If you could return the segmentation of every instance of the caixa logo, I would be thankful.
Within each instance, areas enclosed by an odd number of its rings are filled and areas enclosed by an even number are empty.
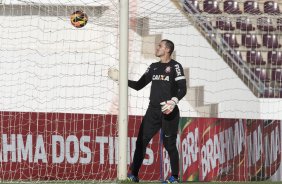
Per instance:
[[[152,80],[162,80],[169,81],[169,76],[161,75],[153,75]]]

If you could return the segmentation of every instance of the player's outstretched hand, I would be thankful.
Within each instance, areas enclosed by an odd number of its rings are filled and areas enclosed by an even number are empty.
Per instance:
[[[108,74],[109,78],[117,82],[119,81],[119,70],[118,70],[114,68],[109,68],[108,70]]]
[[[175,97],[172,97],[171,100],[165,101],[160,103],[162,112],[165,114],[170,114],[178,103],[179,100]]]

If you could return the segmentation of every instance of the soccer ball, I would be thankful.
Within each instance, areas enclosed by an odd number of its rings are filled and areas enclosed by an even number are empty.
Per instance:
[[[82,11],[76,11],[72,13],[70,17],[71,23],[74,27],[78,28],[82,28],[83,27],[87,24],[88,18],[87,14]]]

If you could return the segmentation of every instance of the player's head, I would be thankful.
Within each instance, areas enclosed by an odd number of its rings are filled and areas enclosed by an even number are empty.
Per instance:
[[[171,56],[172,52],[173,54],[174,48],[174,43],[172,41],[165,39],[161,40],[161,41],[157,47],[156,52],[156,54],[154,54],[158,57],[161,57],[166,55]]]
[[[167,47],[169,50],[169,54],[171,55],[173,53],[174,49],[174,43],[172,41],[165,39],[164,39],[160,42],[165,42],[166,49]]]

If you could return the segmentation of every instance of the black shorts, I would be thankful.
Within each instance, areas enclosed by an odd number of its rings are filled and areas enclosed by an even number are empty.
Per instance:
[[[143,130],[143,136],[150,139],[162,128],[163,134],[163,135],[170,136],[177,136],[179,120],[180,117],[179,112],[178,106],[175,107],[173,111],[169,114],[167,115],[162,113],[160,107],[157,107],[149,106],[145,115],[143,119],[141,127]]]

